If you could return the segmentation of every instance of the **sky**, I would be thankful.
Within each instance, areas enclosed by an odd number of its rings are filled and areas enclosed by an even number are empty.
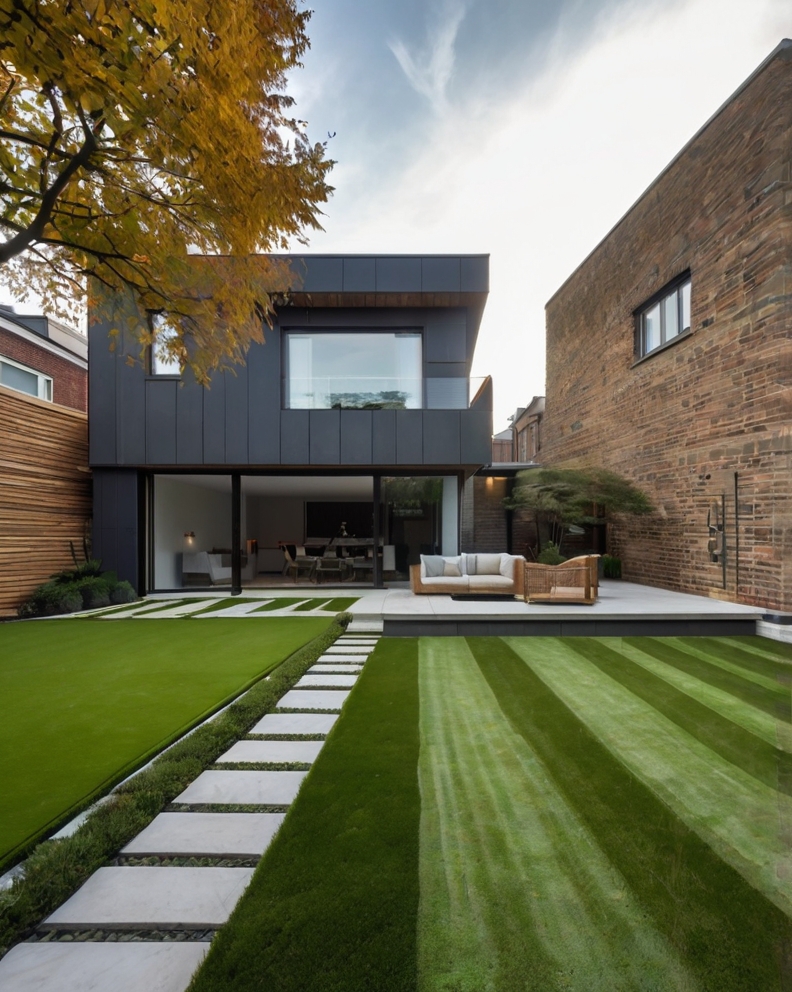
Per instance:
[[[336,190],[325,209],[324,231],[310,236],[310,252],[485,253],[490,254],[490,294],[479,336],[472,374],[494,376],[496,432],[507,426],[507,417],[544,390],[544,307],[547,301],[692,136],[784,37],[792,36],[792,0],[400,0],[318,0],[309,27],[312,48],[289,84],[312,141],[329,139],[329,153],[337,162],[330,179]]]
[[[312,141],[328,140],[329,155],[337,161],[330,180],[337,189],[325,208],[324,231],[311,234],[307,251],[320,253],[484,253],[490,255],[490,294],[480,331],[472,374],[494,376],[495,432],[507,427],[507,417],[544,390],[544,304],[684,145],[784,37],[792,36],[792,0],[398,0],[317,0],[309,26],[311,48],[289,82],[297,117],[307,120]]]

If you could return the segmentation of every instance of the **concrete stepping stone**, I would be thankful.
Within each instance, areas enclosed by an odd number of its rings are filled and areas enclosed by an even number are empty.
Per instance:
[[[320,663],[318,662],[310,668],[306,674],[332,673],[343,674],[360,674],[363,670],[362,665],[358,665],[346,663],[334,663],[328,662]]]
[[[151,613],[150,617],[148,613],[140,613],[136,614],[135,618],[172,618],[187,616],[206,608],[211,604],[211,600],[206,599],[194,601],[176,606],[171,609],[162,609],[155,612]]]
[[[279,709],[315,710],[327,710],[340,711],[349,694],[349,691],[337,690],[314,690],[292,689],[283,696],[277,705]]]
[[[328,734],[339,717],[333,714],[290,713],[286,714],[270,713],[264,716],[252,729],[249,733],[256,734],[288,735],[301,734],[307,735],[320,734]]]
[[[290,762],[311,763],[316,759],[323,745],[324,741],[248,741],[244,740],[236,743],[226,752],[217,759],[218,762],[268,762],[281,763]]]
[[[355,662],[359,663],[363,662],[367,659],[368,655],[361,656],[361,655],[347,653],[343,654],[333,654],[325,653],[316,661],[321,662],[327,662],[340,661]]]
[[[293,801],[305,776],[307,771],[212,770],[204,772],[173,801],[178,803],[197,804],[235,804],[288,805]]]
[[[331,673],[323,674],[315,674],[307,673],[295,684],[295,689],[321,687],[330,687],[341,688],[352,687],[358,679],[358,674],[335,674]]]
[[[262,606],[266,604],[270,600],[248,600],[243,602],[237,603],[232,606],[198,615],[195,619],[201,619],[223,617],[236,617],[249,615]]]
[[[136,942],[22,943],[14,947],[0,962],[0,987],[5,992],[184,992],[209,948],[209,942],[137,941]]]
[[[162,855],[205,857],[255,857],[263,854],[286,815],[279,813],[196,813],[161,813],[122,850],[122,854],[143,856]]]
[[[345,653],[367,655],[371,654],[372,648],[366,645],[356,645],[344,644],[339,646],[337,642],[326,649],[325,653],[330,654],[341,654]]]
[[[121,610],[118,612],[102,614],[97,617],[100,619],[122,619],[129,618],[162,608],[167,606],[168,601],[137,603],[130,605],[129,609]],[[208,601],[201,601],[201,607],[205,606]]]
[[[76,893],[44,921],[44,927],[64,926],[130,928],[155,927],[169,929],[188,927],[202,928],[222,925],[226,921],[253,874],[253,868],[187,867],[105,867],[97,870]]]

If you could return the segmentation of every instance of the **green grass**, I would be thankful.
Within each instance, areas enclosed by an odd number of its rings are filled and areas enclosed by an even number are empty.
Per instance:
[[[132,619],[105,623],[74,619],[35,621],[0,625],[0,698],[4,702],[0,731],[0,866],[10,864],[36,841],[184,732],[327,627],[327,619],[280,618],[267,625],[244,624],[232,619],[219,619],[212,625],[184,624],[176,620],[147,624]]]
[[[411,640],[384,642],[377,647],[303,787],[228,924],[222,929],[191,988],[192,992],[231,992],[256,989],[283,992],[410,992],[416,988],[416,918],[418,907],[418,853],[420,802],[417,771],[419,748],[418,715],[417,643]]]
[[[276,598],[253,611],[254,613],[261,612],[268,612],[285,608],[301,602],[307,597],[283,597]]]
[[[78,889],[94,871],[116,855],[123,846],[143,829],[203,771],[217,761],[236,740],[248,733],[262,716],[273,711],[282,695],[289,690],[345,628],[334,620],[316,636],[288,657],[265,678],[260,679],[212,720],[204,723],[153,760],[150,766],[119,786],[103,805],[90,812],[78,829],[67,838],[45,841],[37,846],[25,863],[24,877],[16,879],[12,887],[0,893],[0,956],[11,946],[30,935],[44,918]]]
[[[369,661],[333,733],[226,929],[222,930],[191,992],[411,990],[435,992],[780,992],[789,984],[792,941],[792,878],[788,872],[792,735],[788,713],[792,652],[757,638],[425,638],[415,641],[382,640]]]

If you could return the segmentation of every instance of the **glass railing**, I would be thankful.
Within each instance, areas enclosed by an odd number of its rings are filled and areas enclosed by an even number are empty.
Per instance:
[[[362,410],[389,409],[468,409],[484,382],[485,378],[435,377],[420,379],[410,379],[398,377],[377,377],[345,376],[340,377],[284,378],[282,384],[285,409],[319,409]]]

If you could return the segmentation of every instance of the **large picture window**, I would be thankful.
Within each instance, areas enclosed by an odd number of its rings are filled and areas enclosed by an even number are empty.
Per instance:
[[[407,330],[386,332],[289,330],[284,333],[284,408],[291,409],[415,409],[422,407],[422,340],[420,332]]]
[[[669,343],[684,333],[689,332],[691,323],[691,276],[687,274],[665,289],[637,311],[637,357],[641,358]]]

